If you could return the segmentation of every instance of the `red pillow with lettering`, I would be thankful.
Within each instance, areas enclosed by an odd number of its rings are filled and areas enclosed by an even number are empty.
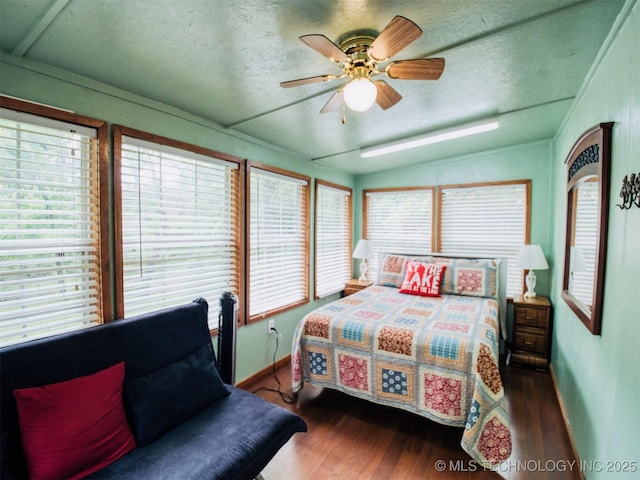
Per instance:
[[[446,265],[438,264],[429,264],[407,260],[406,263],[406,274],[402,285],[400,289],[400,293],[404,293],[423,296],[436,297],[440,297],[440,287],[446,269]]]
[[[90,375],[39,387],[16,389],[13,393],[17,403],[23,447],[31,479],[81,478],[108,465],[137,447],[126,417],[122,396],[124,373],[124,361],[113,366]]]

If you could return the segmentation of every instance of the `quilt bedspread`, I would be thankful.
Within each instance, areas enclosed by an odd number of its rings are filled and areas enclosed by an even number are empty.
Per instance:
[[[511,452],[511,437],[503,387],[498,367],[498,303],[495,299],[452,295],[437,297],[422,297],[399,293],[397,288],[375,285],[314,310],[300,321],[295,332],[292,347],[292,382],[294,394],[302,389],[304,381],[319,386],[331,388],[381,404],[406,410],[446,425],[464,427],[460,446],[475,460],[490,468],[507,459]]]

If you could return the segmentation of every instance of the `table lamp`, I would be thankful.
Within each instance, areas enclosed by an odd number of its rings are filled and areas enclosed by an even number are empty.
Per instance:
[[[536,283],[536,276],[533,270],[545,270],[549,268],[548,264],[540,246],[540,245],[535,244],[533,245],[524,245],[521,250],[516,265],[520,268],[528,270],[528,274],[525,278],[527,287],[527,291],[524,295],[524,299],[531,299],[536,297],[535,289]]]
[[[361,259],[360,268],[360,276],[358,280],[362,283],[368,281],[367,276],[367,263],[366,259],[374,256],[373,248],[370,241],[365,239],[360,239],[354,251],[352,256],[357,259]]]

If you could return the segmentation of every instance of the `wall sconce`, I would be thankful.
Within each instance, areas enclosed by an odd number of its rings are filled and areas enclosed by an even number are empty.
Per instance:
[[[620,196],[623,200],[621,204],[616,205],[622,209],[630,209],[634,205],[640,208],[640,174],[632,173],[629,179],[628,175],[624,177],[622,187],[620,192]]]

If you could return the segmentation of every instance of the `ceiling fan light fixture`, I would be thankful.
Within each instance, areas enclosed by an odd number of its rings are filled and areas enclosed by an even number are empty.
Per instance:
[[[357,112],[363,112],[369,109],[375,103],[377,94],[377,87],[367,78],[355,78],[348,83],[344,89],[344,98],[345,102],[350,109]]]

